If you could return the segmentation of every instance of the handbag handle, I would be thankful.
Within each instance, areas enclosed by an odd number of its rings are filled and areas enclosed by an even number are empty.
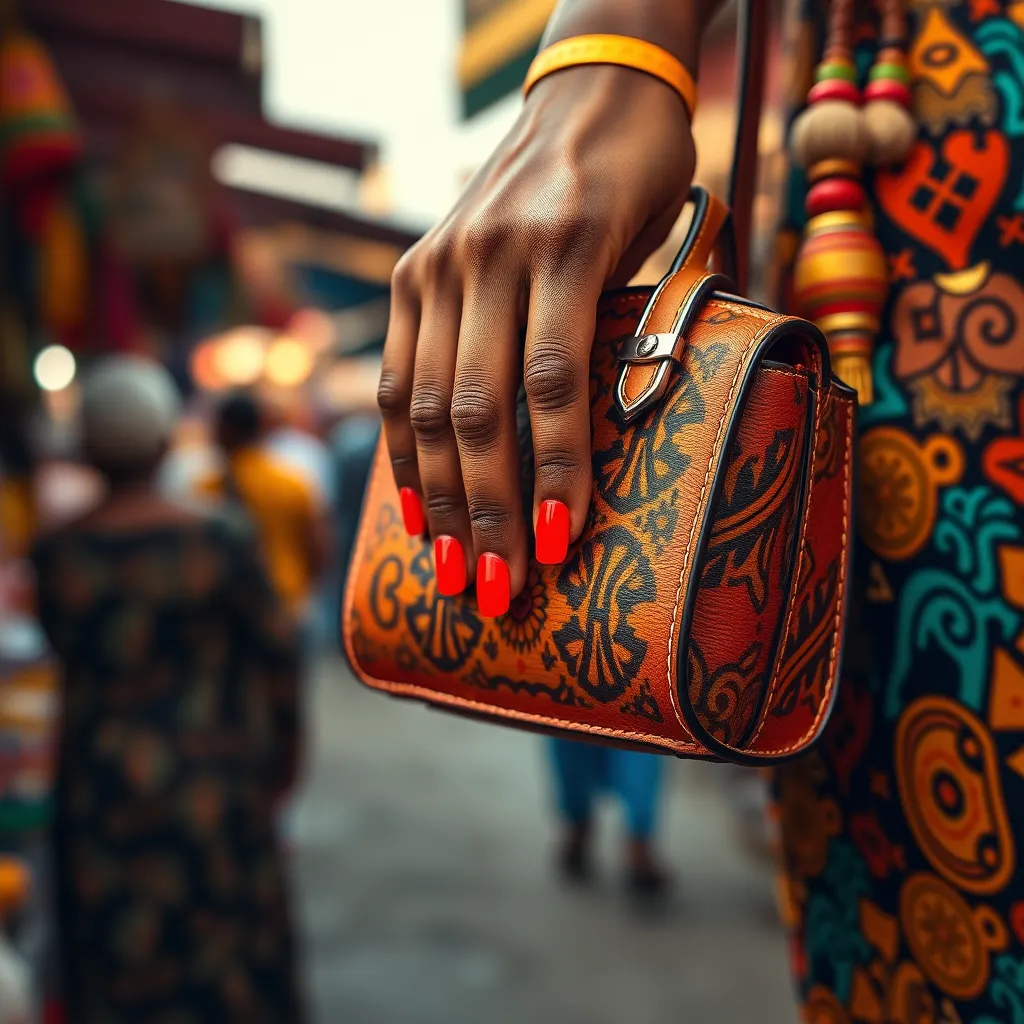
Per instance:
[[[728,274],[734,281],[740,294],[745,296],[749,281],[749,264],[752,227],[753,201],[757,184],[759,132],[762,112],[769,19],[769,0],[738,0],[736,56],[737,104],[732,166],[727,200],[731,213],[730,222],[726,225],[721,243],[726,254],[731,250],[732,273]]]
[[[619,349],[620,368],[615,392],[617,408],[626,423],[637,417],[659,401],[668,387],[673,364],[681,359],[688,329],[708,295],[716,289],[734,289],[741,295],[745,294],[748,278],[753,199],[757,181],[757,155],[763,92],[768,21],[768,0],[739,0],[736,54],[737,100],[736,125],[728,208],[700,187],[692,188],[693,218],[685,239],[665,278],[653,292],[634,337]],[[709,274],[706,269],[711,255],[717,274]]]

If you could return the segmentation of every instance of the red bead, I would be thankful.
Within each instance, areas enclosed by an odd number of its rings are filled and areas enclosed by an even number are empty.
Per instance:
[[[815,217],[821,214],[841,210],[861,210],[866,200],[864,190],[857,181],[846,178],[828,178],[818,182],[811,187],[806,196],[805,209],[808,217]]]
[[[906,108],[910,108],[912,100],[911,93],[908,87],[895,79],[878,79],[869,83],[865,88],[863,98],[865,103],[878,100],[887,100],[897,103]]]
[[[835,78],[822,81],[815,84],[808,93],[808,103],[811,104],[828,100],[838,100],[858,105],[861,99],[860,92],[854,84],[844,79]]]

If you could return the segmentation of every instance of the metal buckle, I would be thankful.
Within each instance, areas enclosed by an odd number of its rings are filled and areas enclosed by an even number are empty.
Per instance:
[[[622,342],[617,357],[620,362],[641,363],[656,362],[666,358],[676,358],[675,351],[679,341],[679,335],[672,333],[644,334],[631,337]]]

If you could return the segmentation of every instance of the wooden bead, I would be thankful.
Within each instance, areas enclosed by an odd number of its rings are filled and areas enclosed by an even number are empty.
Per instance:
[[[856,67],[852,61],[847,58],[834,58],[822,62],[816,69],[815,76],[817,82],[833,79],[843,79],[856,83],[857,74]]]
[[[909,83],[909,75],[902,63],[888,62],[878,62],[871,69],[869,73],[869,80],[873,81],[885,79],[899,81]]]
[[[858,330],[876,334],[888,284],[888,266],[883,250],[861,214],[849,211],[820,214],[808,221],[803,242],[798,251],[794,267],[793,294],[800,313],[817,324],[825,332]]]
[[[827,159],[814,164],[807,170],[807,176],[810,183],[814,183],[826,178],[839,177],[858,178],[861,169],[860,165],[852,161],[840,159]]]
[[[875,59],[877,64],[896,64],[905,67],[905,54],[901,48],[894,46],[882,46],[878,51]]]
[[[878,99],[869,103],[862,112],[869,161],[875,166],[889,166],[903,162],[917,138],[918,126],[911,114],[904,106],[890,100]]]
[[[842,210],[850,210],[857,211],[862,209],[866,200],[864,190],[858,182],[850,178],[835,177],[819,181],[811,187],[806,196],[805,209],[808,216],[812,218],[825,213]]]
[[[862,165],[867,152],[867,138],[859,109],[850,103],[834,100],[826,100],[808,108],[795,120],[791,134],[791,145],[794,158],[800,166],[807,168],[821,161],[833,158],[847,159]]]
[[[813,104],[831,100],[839,100],[855,105],[859,105],[861,98],[860,92],[854,84],[844,79],[829,79],[815,84],[808,93],[807,100],[808,104]]]
[[[902,83],[891,79],[881,79],[870,82],[866,87],[863,96],[865,104],[878,100],[885,100],[897,103],[907,109],[911,106],[912,97],[909,88]]]

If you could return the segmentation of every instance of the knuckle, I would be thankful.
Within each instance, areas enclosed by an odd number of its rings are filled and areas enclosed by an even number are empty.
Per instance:
[[[392,418],[402,414],[408,409],[411,389],[408,377],[394,370],[384,369],[381,373],[377,390],[377,404],[384,418]]]
[[[490,447],[496,442],[500,434],[502,423],[502,412],[500,404],[495,397],[484,390],[476,388],[470,389],[457,389],[451,405],[451,421],[457,437],[466,444],[477,447]]]
[[[474,534],[479,537],[488,539],[487,549],[507,546],[508,539],[513,533],[515,526],[514,516],[511,510],[488,500],[475,499],[471,496],[469,500],[469,517]],[[494,543],[499,540],[505,543],[501,544]]]
[[[532,407],[543,412],[561,409],[577,401],[587,382],[581,370],[582,363],[571,354],[564,342],[553,345],[543,346],[528,356],[525,362],[523,384]]]
[[[428,516],[432,522],[446,524],[458,521],[465,509],[465,500],[459,495],[451,491],[441,490],[435,488],[425,495],[425,505]]]
[[[418,468],[418,461],[414,453],[408,454],[398,454],[392,455],[390,460],[392,467],[394,473],[403,475]]]
[[[447,275],[451,270],[454,257],[454,243],[448,231],[435,235],[426,247],[423,256],[425,272],[428,278],[435,281]]]
[[[590,488],[590,467],[581,452],[574,453],[564,448],[558,448],[537,453],[535,467],[536,484],[544,489],[570,496],[589,496]]]
[[[434,389],[419,388],[414,391],[409,409],[410,422],[417,439],[427,443],[444,439],[450,435],[452,425],[449,406],[443,394]]]
[[[580,453],[563,447],[556,447],[537,454],[535,460],[535,472],[538,477],[544,475],[562,480],[582,475],[586,469],[586,465],[580,461]]]
[[[397,262],[393,270],[391,279],[393,296],[397,299],[407,298],[414,290],[414,284],[416,277],[415,263],[417,258],[417,248],[413,247],[406,251]]]
[[[483,213],[473,216],[461,230],[459,248],[468,262],[475,264],[488,260],[503,243],[508,234],[508,230],[490,214]]]

